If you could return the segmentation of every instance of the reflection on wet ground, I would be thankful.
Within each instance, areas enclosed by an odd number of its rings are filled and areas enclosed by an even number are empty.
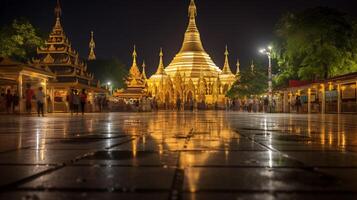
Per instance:
[[[253,114],[218,111],[201,112],[118,113],[104,114],[88,114],[84,117],[71,117],[66,114],[49,115],[45,118],[18,116],[2,117],[0,121],[0,199],[143,199],[150,198],[154,200],[183,199],[191,200],[232,199],[357,199],[357,115],[305,115],[283,114]]]

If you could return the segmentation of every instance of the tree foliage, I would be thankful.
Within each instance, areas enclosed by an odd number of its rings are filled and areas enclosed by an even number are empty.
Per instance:
[[[12,25],[5,26],[0,29],[0,56],[5,57],[10,57],[17,60],[24,61],[28,60],[33,57],[36,53],[36,49],[42,45],[44,40],[41,38],[39,33],[34,27],[31,23],[26,20],[13,20]]]
[[[226,95],[231,98],[240,97],[248,97],[252,95],[254,96],[256,95],[260,95],[266,92],[267,91],[268,83],[267,71],[262,68],[256,68],[252,71],[250,68],[242,71],[237,79],[230,89],[231,90],[228,90]]]
[[[280,72],[275,80],[279,85],[290,79],[315,80],[320,79],[325,79],[330,77],[347,73],[357,71],[357,28],[355,20],[343,13],[332,9],[322,7],[318,7],[298,13],[289,13],[283,16],[277,26],[276,31],[277,39],[274,45],[274,58],[276,58],[280,67]]]
[[[88,64],[88,70],[94,73],[96,78],[100,80],[102,84],[103,83],[107,83],[109,81],[111,82],[114,88],[122,88],[125,86],[124,79],[127,76],[128,72],[125,67],[125,65],[121,63],[118,59],[114,58],[112,59],[98,59],[93,61],[89,61]]]

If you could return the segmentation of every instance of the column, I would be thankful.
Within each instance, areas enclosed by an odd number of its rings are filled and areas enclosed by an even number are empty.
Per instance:
[[[325,89],[325,85],[323,84],[321,84],[321,92],[322,96],[321,94],[322,97],[321,102],[322,100],[321,105],[321,114],[325,114],[326,110],[326,98]]]
[[[310,87],[307,91],[307,113],[310,114],[311,112],[311,89]]]
[[[23,95],[24,97],[23,92],[23,76],[20,72],[18,79],[18,85],[19,101],[19,113],[21,113],[25,110],[22,109],[24,109],[23,102]]]
[[[284,91],[283,96],[283,112],[286,113],[288,112],[288,102],[289,101],[288,97],[289,99],[288,95],[288,91]]]
[[[48,113],[48,106],[47,97],[48,93],[47,88],[47,81],[48,80],[45,79],[41,80],[41,81],[43,88],[43,90],[45,94],[44,110],[44,113]]]
[[[54,107],[55,109],[54,105],[55,103],[54,88],[52,88],[54,87],[50,88],[51,97],[50,95],[51,101],[51,112],[54,113]]]
[[[337,86],[338,97],[337,95],[337,113],[340,114],[341,112],[341,87],[339,83]]]

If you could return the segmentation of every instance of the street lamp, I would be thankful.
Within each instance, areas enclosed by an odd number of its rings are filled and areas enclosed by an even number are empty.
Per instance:
[[[110,95],[112,93],[111,86],[111,82],[109,80],[107,83],[107,87],[110,92]]]
[[[268,56],[269,63],[268,70],[268,92],[269,104],[269,108],[270,110],[272,103],[271,105],[272,101],[272,64],[271,60],[272,50],[273,49],[272,46],[268,46],[267,48],[260,49],[260,53],[265,55]]]

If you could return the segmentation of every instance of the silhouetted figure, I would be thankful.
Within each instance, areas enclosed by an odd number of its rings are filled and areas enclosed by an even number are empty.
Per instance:
[[[72,102],[73,100],[72,104],[73,102],[73,112],[77,114],[78,116],[79,112],[80,98],[80,97],[77,90],[74,91]]]
[[[16,110],[16,109],[19,105],[19,99],[20,101],[18,93],[16,91],[13,96],[13,100],[12,109],[14,114]]]
[[[13,101],[13,97],[11,93],[10,89],[8,89],[6,94],[5,97],[6,110],[8,114],[11,112],[12,105]]]
[[[87,102],[87,95],[85,89],[82,89],[81,96],[80,94],[80,99],[81,109],[82,115],[84,115],[86,102]]]
[[[36,96],[37,108],[37,112],[39,117],[40,117],[40,113],[44,118],[44,109],[45,95],[43,91],[43,88],[41,87],[39,87],[38,92],[37,91],[35,98]]]
[[[31,90],[31,85],[29,84],[27,84],[27,88],[25,92],[25,101],[26,107],[26,111],[29,115],[32,111],[32,100],[34,96],[34,92],[32,88]]]
[[[302,106],[301,100],[299,94],[298,96],[297,94],[295,103],[296,107],[296,112],[299,113],[300,113],[301,109],[301,104]]]

